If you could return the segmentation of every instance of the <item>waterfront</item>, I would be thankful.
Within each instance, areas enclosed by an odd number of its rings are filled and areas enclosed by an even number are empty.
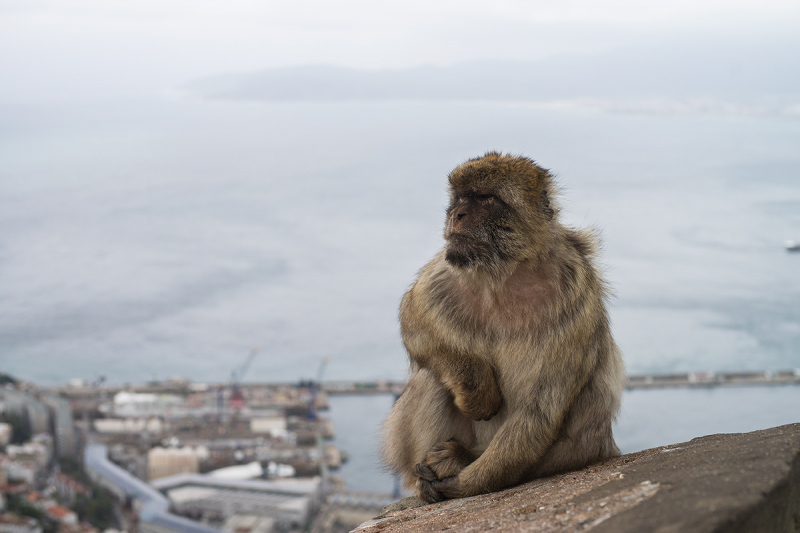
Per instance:
[[[312,383],[245,383],[207,384],[173,380],[128,387],[91,387],[76,382],[57,389],[41,388],[27,382],[0,388],[1,434],[23,445],[7,445],[8,457],[0,456],[16,493],[29,498],[48,484],[87,494],[89,480],[106,488],[106,509],[113,505],[115,516],[81,515],[81,533],[95,533],[87,520],[118,523],[126,531],[140,520],[142,533],[160,525],[202,533],[231,529],[243,519],[298,532],[313,523],[328,529],[342,519],[352,526],[372,516],[392,500],[397,481],[380,467],[380,425],[403,384],[394,382],[326,382],[319,391]],[[696,372],[685,374],[630,376],[614,432],[622,454],[662,445],[674,444],[709,434],[747,432],[795,422],[799,417],[800,391],[797,371],[720,373]],[[55,514],[58,505],[48,499],[39,504],[42,510]],[[130,498],[138,500],[142,511],[133,511],[122,504]],[[74,468],[85,443],[85,471]],[[64,508],[60,512],[74,521],[74,512]],[[287,494],[293,498],[292,511],[285,507]],[[16,510],[21,504],[18,497],[11,504]],[[55,465],[71,471],[66,477]],[[317,405],[318,418],[308,406]]]
[[[800,418],[800,386],[794,385],[774,386],[720,387],[714,388],[671,388],[626,390],[623,395],[622,409],[614,428],[615,439],[623,454],[653,447],[688,441],[693,438],[716,433],[742,433],[797,422]],[[378,455],[378,426],[391,407],[393,395],[360,395],[356,396],[332,396],[330,415],[337,430],[336,444],[349,455],[349,460],[338,472],[351,490],[360,489],[384,493],[391,492],[394,486],[392,477],[380,469]]]

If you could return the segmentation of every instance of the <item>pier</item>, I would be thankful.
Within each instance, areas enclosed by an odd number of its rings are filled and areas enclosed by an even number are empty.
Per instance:
[[[682,373],[629,375],[626,384],[627,390],[690,387],[751,386],[800,385],[800,368],[792,370],[729,372],[715,372],[703,371]],[[329,395],[359,395],[382,394],[400,394],[406,385],[404,381],[379,380],[381,381],[327,381],[322,384],[322,389]]]

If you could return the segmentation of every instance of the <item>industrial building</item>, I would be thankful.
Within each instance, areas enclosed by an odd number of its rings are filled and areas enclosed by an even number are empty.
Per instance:
[[[55,451],[57,457],[74,457],[77,452],[77,438],[73,423],[73,416],[69,401],[62,397],[54,395],[41,395],[41,401],[49,410],[51,417],[52,427],[52,431],[55,441]]]
[[[122,500],[129,498],[133,500],[140,519],[139,528],[140,533],[221,533],[219,530],[179,516],[174,515],[169,512],[170,502],[164,495],[143,481],[135,477],[109,460],[107,456],[107,449],[106,445],[92,444],[86,446],[84,454],[84,465],[87,471],[94,481],[104,486]]]
[[[222,524],[231,517],[242,515],[268,517],[274,519],[276,527],[283,531],[302,530],[319,507],[322,499],[321,482],[319,478],[291,479],[277,481],[261,480],[243,480],[229,479],[196,474],[186,474],[153,480],[152,485],[167,495],[171,503],[171,508],[177,513],[207,522]]]
[[[226,479],[197,474],[185,474],[161,478],[149,484],[135,477],[109,460],[106,445],[93,444],[86,447],[83,464],[94,480],[106,487],[121,499],[131,498],[139,516],[139,533],[219,533],[226,524],[249,522],[261,533],[276,531],[303,531],[323,500],[320,478],[283,480],[279,481]],[[220,529],[209,526],[208,523],[217,524]],[[205,523],[189,519],[184,516],[201,520]],[[247,520],[246,516],[259,518]]]
[[[21,392],[8,388],[0,388],[0,411],[14,415],[25,421],[29,430],[32,435],[43,433],[49,433],[50,429],[49,424],[49,414],[47,408],[35,398],[27,393]]]

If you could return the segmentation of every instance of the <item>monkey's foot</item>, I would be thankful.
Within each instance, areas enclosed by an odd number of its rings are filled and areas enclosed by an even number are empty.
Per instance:
[[[449,498],[456,498],[461,497],[460,485],[457,476],[439,480],[431,469],[427,465],[420,463],[414,467],[413,473],[418,477],[416,487],[417,496],[421,499],[431,503],[442,501]]]
[[[477,457],[473,452],[454,439],[451,439],[445,442],[439,442],[433,446],[426,456],[424,463],[434,474],[438,480],[442,480],[456,476],[467,466],[473,462]]]
[[[458,475],[462,470],[477,458],[475,454],[453,438],[447,441],[435,444],[427,454],[424,463],[416,464],[412,472],[418,477],[416,485],[418,497],[428,502],[433,503],[449,498],[462,497]]]

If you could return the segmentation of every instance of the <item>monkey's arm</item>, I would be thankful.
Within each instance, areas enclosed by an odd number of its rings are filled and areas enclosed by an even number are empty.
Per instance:
[[[455,405],[464,415],[473,420],[489,420],[498,412],[502,404],[502,397],[491,364],[481,359],[467,355],[458,356],[446,348],[442,348],[422,366],[427,366],[453,395]]]
[[[413,364],[431,371],[443,386],[452,394],[455,405],[466,417],[478,421],[491,419],[499,410],[503,402],[492,364],[478,352],[480,348],[473,347],[469,341],[470,331],[464,331],[458,315],[463,314],[463,304],[456,297],[458,290],[453,285],[455,281],[444,259],[444,252],[440,252],[434,259],[423,268],[416,282],[405,294],[401,303],[399,317],[403,342]]]
[[[464,352],[459,352],[456,348],[447,345],[443,339],[448,336],[446,331],[438,331],[428,312],[421,306],[415,293],[416,286],[406,294],[401,305],[400,313],[402,338],[411,361],[419,367],[429,369],[453,396],[455,405],[464,415],[473,420],[489,420],[497,413],[502,404],[502,396],[491,364],[481,357]]]

